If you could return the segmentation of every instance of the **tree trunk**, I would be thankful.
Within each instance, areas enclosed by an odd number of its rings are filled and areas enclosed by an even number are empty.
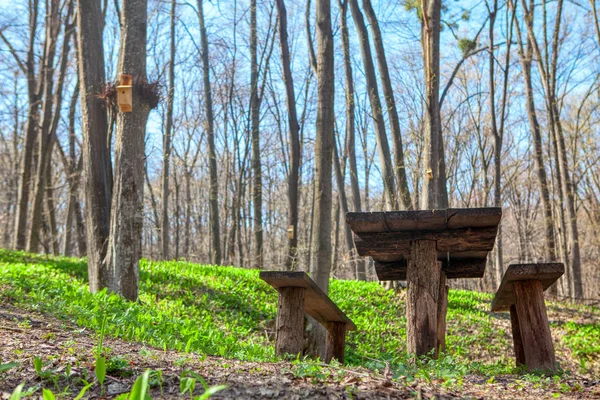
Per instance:
[[[517,40],[523,75],[526,100],[526,106],[529,124],[534,144],[534,157],[536,165],[536,173],[540,187],[543,212],[545,240],[545,256],[548,262],[556,260],[556,250],[555,237],[552,213],[552,205],[550,199],[549,191],[544,159],[541,131],[538,120],[534,97],[531,73],[532,53],[531,40],[527,38],[526,49],[523,45],[519,22],[515,20],[515,25]],[[513,21],[515,18],[516,8],[516,4],[512,4],[513,11]]]
[[[104,22],[99,0],[78,0],[77,5],[78,65],[81,101],[83,147],[82,151],[85,174],[85,190],[88,272],[90,291],[97,292],[108,285],[109,272],[104,263],[110,227],[110,213],[112,189],[112,173],[110,149],[108,145],[108,124],[105,104],[97,95],[104,90],[105,80],[104,53],[102,35]]]
[[[173,125],[173,107],[175,84],[174,80],[175,58],[175,29],[176,7],[176,0],[171,0],[170,25],[170,59],[168,73],[168,86],[165,132],[163,138],[163,160],[162,183],[161,233],[162,259],[169,259],[170,232],[169,213],[169,174],[171,150],[171,140]]]
[[[397,204],[396,193],[396,187],[394,179],[394,169],[392,164],[389,146],[385,128],[385,122],[383,118],[381,102],[379,97],[375,72],[370,47],[369,38],[364,19],[358,5],[357,0],[348,0],[356,27],[359,35],[361,50],[364,66],[367,85],[373,118],[374,128],[375,128],[385,194],[386,206],[387,210],[392,210],[396,208]]]
[[[145,137],[148,115],[153,105],[149,93],[153,89],[147,82],[146,69],[147,0],[129,0],[124,2],[120,17],[121,25],[121,41],[118,70],[119,78],[124,74],[133,76],[133,108],[131,112],[119,112],[117,116],[115,151],[115,171],[109,242],[106,259],[106,264],[110,272],[109,289],[131,301],[136,301],[138,296],[139,262],[141,255],[141,247],[143,220],[143,202],[145,155]]]
[[[381,34],[378,22],[370,0],[363,0],[363,7],[369,22],[374,41],[379,72],[387,108],[388,116],[390,123],[392,138],[392,142],[394,149],[394,168],[398,189],[397,199],[404,209],[410,210],[413,209],[404,160],[404,152],[398,114],[389,72]]]
[[[446,185],[446,178],[443,139],[441,129],[441,121],[439,99],[439,80],[440,72],[439,68],[440,54],[439,50],[440,40],[441,0],[423,0],[422,4],[423,20],[422,18],[421,40],[423,55],[426,94],[425,101],[426,109],[424,127],[424,141],[423,174],[421,202],[421,209],[444,209],[448,207],[448,197]]]
[[[60,5],[57,0],[53,0],[50,4],[50,8],[46,20],[46,40],[45,57],[42,76],[43,92],[42,121],[38,144],[38,161],[36,178],[27,244],[28,251],[35,252],[39,251],[40,238],[43,216],[43,202],[47,181],[47,175],[46,171],[50,169],[51,160],[56,139],[56,131],[60,117],[63,86],[65,78],[70,47],[71,30],[69,25],[73,7],[73,1],[69,2],[67,14],[65,18],[65,25],[59,74],[57,81],[56,93],[53,94],[54,80],[54,61],[58,37],[60,28],[59,23],[59,11]]]
[[[250,111],[251,123],[252,147],[253,197],[254,248],[254,254],[253,267],[262,268],[263,260],[263,232],[262,209],[262,178],[259,127],[259,104],[258,81],[257,44],[256,0],[251,0],[250,11],[250,41],[251,83]]]
[[[37,27],[37,21],[39,1],[34,0],[30,2],[29,15],[29,36],[25,68],[25,72],[27,80],[28,100],[28,116],[25,131],[25,138],[23,146],[23,157],[21,166],[16,213],[14,242],[13,247],[19,250],[24,250],[26,246],[27,232],[27,219],[28,213],[31,179],[31,174],[33,167],[33,149],[35,142],[38,128],[39,114],[39,98],[35,73],[35,42]]]
[[[290,167],[288,175],[288,200],[289,204],[288,217],[288,256],[286,260],[286,265],[288,269],[293,270],[296,262],[298,241],[298,204],[300,153],[299,130],[293,81],[291,70],[291,64],[288,40],[287,35],[287,14],[284,0],[276,0],[278,10],[279,20],[279,30],[283,75],[286,91],[286,102],[288,110],[289,143],[290,149]]]
[[[328,293],[329,278],[331,269],[332,249],[331,242],[332,220],[332,155],[334,135],[334,68],[333,39],[331,23],[330,0],[317,0],[316,4],[318,97],[316,126],[314,188],[313,206],[314,212],[313,219],[311,277],[324,292]],[[325,358],[325,330],[315,323],[315,338],[321,358]]]
[[[213,112],[212,101],[212,94],[211,90],[208,40],[205,25],[203,9],[203,0],[198,0],[198,13],[200,28],[202,55],[202,62],[205,104],[207,136],[209,148],[209,173],[210,177],[209,206],[211,238],[211,245],[212,251],[210,255],[211,263],[217,265],[221,263],[220,229],[219,220],[217,167]]]

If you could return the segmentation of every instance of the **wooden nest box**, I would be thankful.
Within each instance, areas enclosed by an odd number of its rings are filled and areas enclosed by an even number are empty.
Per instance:
[[[128,75],[122,74],[121,76],[120,83],[117,87],[117,100],[120,112],[132,112],[132,75]]]

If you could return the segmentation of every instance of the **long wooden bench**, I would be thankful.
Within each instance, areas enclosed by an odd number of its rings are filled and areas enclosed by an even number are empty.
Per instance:
[[[325,362],[330,362],[332,358],[336,358],[340,363],[344,362],[345,337],[347,331],[356,330],[356,326],[316,284],[305,272],[261,271],[259,277],[277,290],[279,294],[276,327],[276,334],[275,347],[277,355],[290,354],[296,355],[302,352],[304,343],[304,313],[308,314],[327,329],[327,341]]]
[[[538,263],[534,264],[516,264],[510,265],[504,275],[491,305],[491,312],[510,311],[513,340],[516,362],[517,366],[526,365],[529,370],[542,370],[552,372],[556,372],[556,363],[554,349],[546,309],[543,292],[564,274],[564,265],[560,263]]]

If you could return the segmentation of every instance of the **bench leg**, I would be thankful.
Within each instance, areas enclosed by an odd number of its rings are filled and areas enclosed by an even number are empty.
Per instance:
[[[515,305],[511,305],[510,309],[511,323],[514,348],[516,362],[516,366],[518,367],[526,364],[525,358],[525,354],[521,337],[521,332],[516,307]]]
[[[346,323],[340,322],[331,322],[326,325],[327,330],[326,343],[326,356],[324,362],[329,363],[333,357],[341,363],[344,363],[345,342],[346,332]]]
[[[436,352],[437,345],[438,303],[441,268],[437,261],[436,241],[428,240],[411,241],[410,248],[410,256],[407,271],[407,279],[408,287],[406,303],[407,331],[407,352],[419,356],[427,354],[432,351]]]
[[[437,321],[437,339],[436,352],[444,352],[445,350],[446,321],[448,302],[448,296],[449,288],[446,284],[446,273],[442,270],[440,274],[439,296],[438,300]],[[437,262],[440,264],[440,270],[441,268],[441,262]]]
[[[543,289],[541,281],[537,280],[528,280],[526,281],[517,281],[513,282],[513,289],[515,297],[516,309],[526,364],[529,370],[543,370],[552,372],[556,372],[556,363],[554,350],[543,294]]]
[[[305,289],[294,287],[284,287],[279,289],[278,312],[277,311],[276,332],[275,349],[278,356],[286,354],[296,355],[302,352],[304,341],[304,305]]]

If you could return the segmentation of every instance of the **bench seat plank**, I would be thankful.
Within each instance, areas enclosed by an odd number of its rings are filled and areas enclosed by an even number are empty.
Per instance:
[[[519,281],[538,280],[541,282],[544,291],[554,283],[559,278],[564,274],[564,264],[560,263],[542,263],[538,264],[513,264],[509,266],[503,277],[500,285],[492,302],[491,309],[492,312],[505,311],[509,311],[511,305],[515,304],[515,299],[513,287],[513,282]]]
[[[346,324],[346,330],[351,331],[356,330],[356,326],[339,308],[316,284],[304,271],[260,271],[260,278],[277,290],[286,287],[296,287],[306,289],[304,300],[305,312],[319,322],[324,325],[331,322],[340,322]]]

